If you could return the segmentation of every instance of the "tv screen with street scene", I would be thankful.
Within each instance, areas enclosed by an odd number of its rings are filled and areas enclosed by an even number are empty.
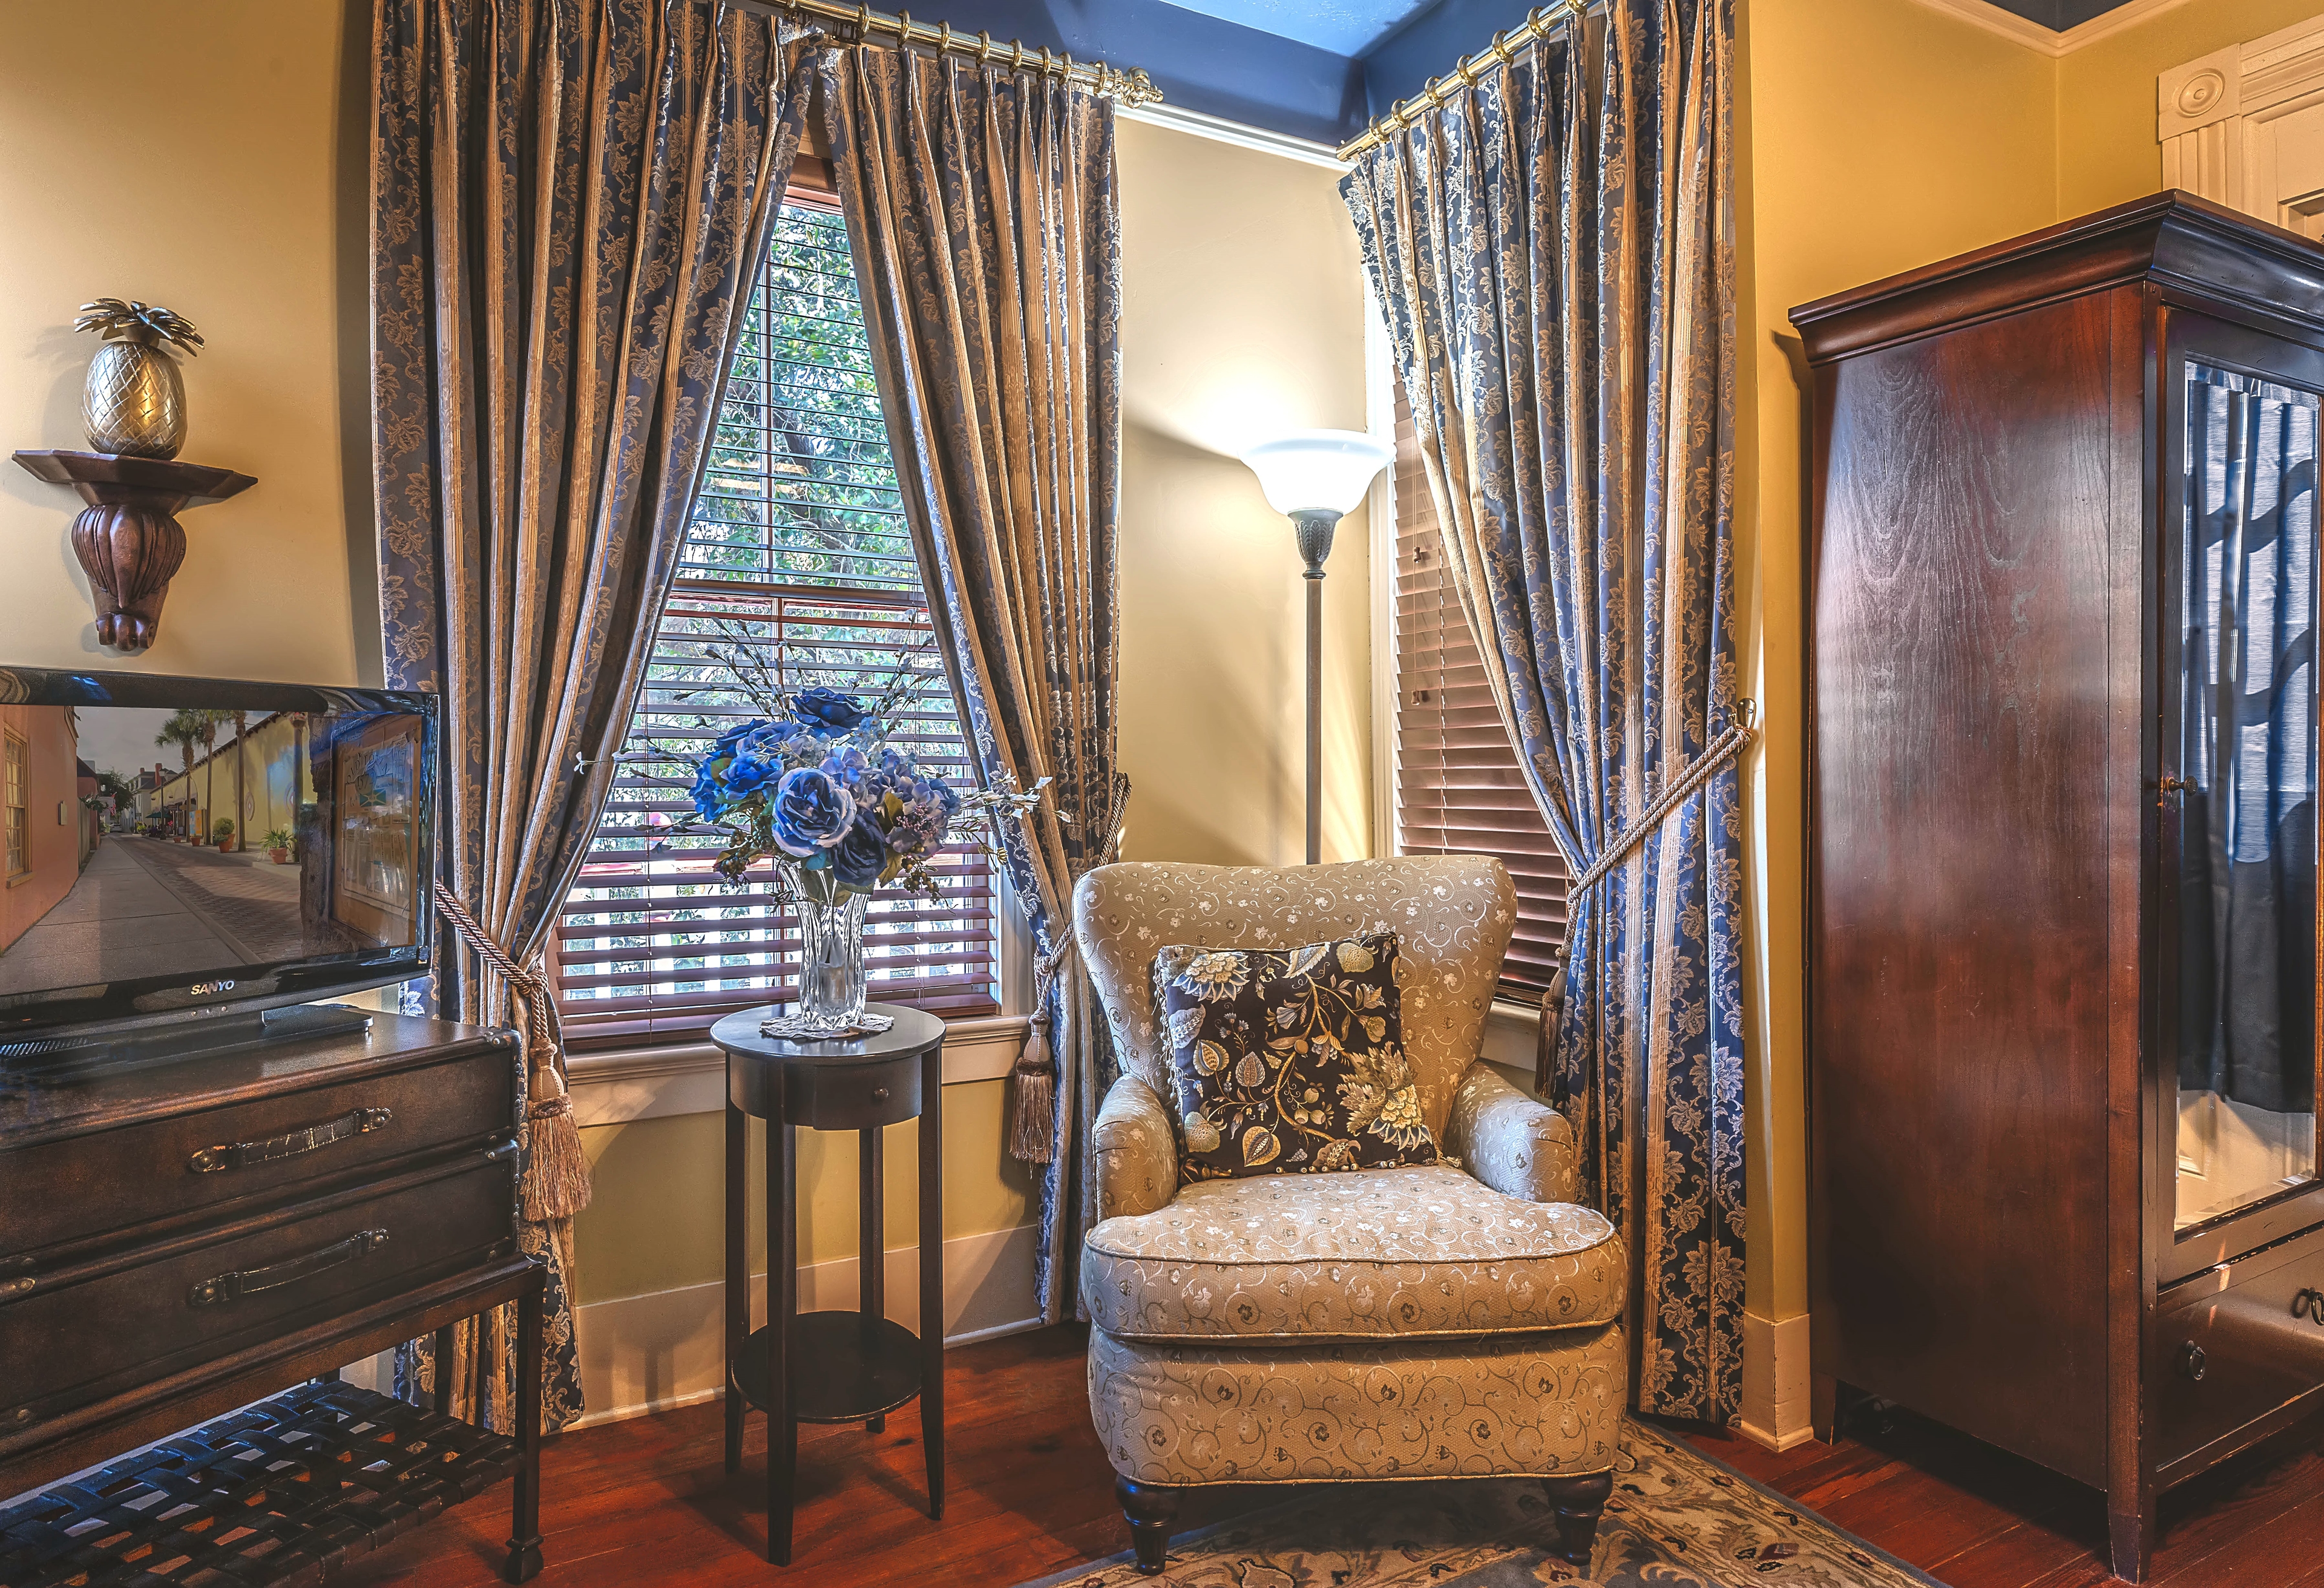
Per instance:
[[[400,700],[383,692],[0,671],[0,820],[5,829],[5,887],[0,887],[0,1041],[12,1030],[159,1016],[211,1005],[287,1002],[425,963],[434,718],[426,697]]]

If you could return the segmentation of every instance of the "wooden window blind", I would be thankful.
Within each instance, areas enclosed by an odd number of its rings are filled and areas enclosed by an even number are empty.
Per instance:
[[[1396,802],[1399,850],[1411,854],[1475,853],[1497,855],[1510,871],[1518,896],[1518,923],[1501,973],[1504,991],[1527,1002],[1537,1001],[1555,972],[1565,930],[1567,890],[1571,876],[1526,783],[1486,680],[1483,665],[1454,590],[1446,582],[1441,535],[1408,403],[1399,383],[1396,402],[1396,584],[1393,618],[1396,688]]]
[[[793,687],[822,683],[872,697],[902,669],[917,685],[890,729],[924,764],[965,791],[976,782],[952,695],[931,632],[885,429],[842,217],[796,194],[783,208],[745,320],[669,606],[659,625],[626,748],[637,752],[696,753],[728,725],[760,715],[730,681],[721,656],[752,657]],[[790,910],[778,898],[764,863],[738,889],[712,872],[716,835],[672,836],[667,829],[690,813],[689,780],[678,766],[624,762],[558,934],[559,1009],[569,1032],[584,1044],[694,1035],[732,1009],[795,997],[798,944]],[[991,863],[977,848],[954,845],[933,865],[943,896],[936,902],[882,891],[869,908],[866,956],[874,997],[955,1016],[996,1011],[998,899]]]

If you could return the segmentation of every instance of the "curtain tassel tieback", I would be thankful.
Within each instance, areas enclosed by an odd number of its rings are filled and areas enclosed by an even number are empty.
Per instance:
[[[521,967],[483,928],[441,880],[434,883],[434,896],[440,910],[468,946],[505,982],[521,1011],[526,1042],[528,1087],[526,1156],[521,1186],[524,1217],[543,1223],[573,1217],[591,1201],[590,1176],[565,1078],[560,1030],[553,992],[539,970]]]
[[[1055,1159],[1056,1075],[1059,1059],[1055,1050],[1052,1002],[1067,956],[1076,951],[1074,939],[1068,935],[1049,953],[1041,956],[1036,965],[1036,1001],[1028,1036],[1011,1074],[1012,1122],[1010,1153],[1021,1162],[1047,1165]]]
[[[1579,898],[1626,857],[1675,809],[1712,777],[1726,767],[1755,736],[1757,703],[1748,698],[1738,703],[1741,720],[1730,725],[1638,817],[1583,871],[1568,891],[1568,899]]]
[[[1053,997],[1069,956],[1078,953],[1069,921],[1058,944],[1038,959],[1035,967],[1035,1005],[1026,1041],[1011,1073],[1012,1102],[1010,1154],[1023,1163],[1046,1165],[1055,1160],[1058,1129],[1056,1114],[1057,1075],[1063,1060],[1054,1039]],[[1128,775],[1114,773],[1099,855],[1082,873],[1118,858],[1130,789]],[[1070,889],[1062,908],[1071,915]]]

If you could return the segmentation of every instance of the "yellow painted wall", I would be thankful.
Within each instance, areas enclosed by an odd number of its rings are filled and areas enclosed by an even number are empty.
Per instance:
[[[2158,73],[2227,44],[2261,36],[2316,14],[2324,0],[2190,0],[2058,58],[2028,49],[1920,0],[1746,0],[1739,11],[1738,329],[1744,341],[1738,562],[1745,672],[1764,710],[1765,733],[1747,768],[1754,968],[1747,1160],[1751,1215],[1746,1305],[1765,1317],[1785,1318],[1805,1309],[1803,871],[1804,425],[1807,397],[1787,310],[1812,300],[2156,190],[2162,183],[2153,87]]]
[[[576,1222],[577,1299],[582,1304],[719,1280],[723,1277],[724,1115],[697,1113],[586,1129],[581,1133],[593,1172],[593,1202]],[[945,1237],[1017,1228],[1030,1221],[1031,1184],[1027,1170],[1003,1150],[1006,1082],[996,1080],[945,1086]],[[798,1248],[801,1265],[853,1257],[859,1250],[858,1139],[853,1132],[798,1131]],[[891,1249],[918,1243],[917,1121],[888,1128],[884,1139],[885,1244]],[[751,1136],[750,1241],[754,1271],[763,1271],[763,1140],[755,1122]]]
[[[1803,388],[1794,376],[1791,306],[2050,223],[2054,218],[2053,60],[1914,0],[1748,0],[1740,10],[1739,310],[1743,383],[1738,526],[1738,622],[1748,691],[1762,703],[1764,732],[1745,769],[1754,965],[1747,1113],[1749,1225],[1746,1306],[1766,1318],[1792,1316],[1806,1309],[1803,1041]]]
[[[1305,588],[1289,522],[1268,507],[1239,449],[1296,428],[1365,428],[1364,286],[1355,235],[1331,171],[1140,123],[1122,122],[1118,134],[1126,299],[1123,318],[1124,494],[1121,535],[1121,761],[1133,787],[1124,857],[1259,864],[1298,863],[1305,854]],[[1371,832],[1369,555],[1361,512],[1342,524],[1327,568],[1325,589],[1323,857],[1328,861],[1369,855]]]
[[[2161,187],[2161,149],[2155,139],[2155,78],[2163,72],[2226,46],[2255,39],[2324,13],[2324,0],[2190,0],[2074,51],[2059,61],[2060,219],[2151,194]]]
[[[69,329],[78,305],[99,295],[161,302],[193,319],[209,346],[184,366],[191,428],[183,457],[252,474],[259,482],[240,498],[186,512],[189,552],[170,591],[157,645],[130,661],[97,648],[87,587],[67,539],[77,497],[0,465],[0,540],[10,548],[10,577],[0,584],[0,662],[135,667],[166,672],[338,683],[358,682],[357,613],[350,594],[348,479],[368,502],[367,462],[346,463],[342,442],[343,397],[359,430],[367,424],[361,298],[351,324],[342,312],[340,256],[346,0],[238,0],[229,5],[182,5],[174,0],[0,1],[0,448],[87,447],[78,411],[83,375],[97,339]],[[354,82],[361,115],[368,37],[360,33]],[[355,534],[368,544],[367,506]]]

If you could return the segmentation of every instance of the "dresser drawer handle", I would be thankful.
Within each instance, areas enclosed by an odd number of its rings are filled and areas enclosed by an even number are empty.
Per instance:
[[[310,1152],[333,1143],[384,1128],[392,1122],[392,1111],[385,1107],[358,1108],[332,1120],[269,1140],[210,1146],[195,1151],[189,1159],[188,1168],[193,1173],[212,1173],[274,1162]]]
[[[890,1096],[890,1089],[884,1085],[877,1088],[872,1092],[872,1095],[873,1102],[886,1102]]]
[[[2182,1376],[2191,1381],[2200,1382],[2204,1379],[2207,1370],[2207,1356],[2200,1346],[2190,1341],[2182,1344],[2177,1359],[2178,1369]]]
[[[299,1282],[322,1271],[361,1258],[384,1244],[390,1237],[384,1229],[365,1230],[326,1248],[260,1269],[234,1271],[196,1283],[189,1291],[189,1303],[197,1306],[219,1304]]]
[[[2324,1293],[2311,1288],[2303,1288],[2293,1297],[2290,1307],[2294,1317],[2306,1317],[2318,1324],[2324,1325]]]

